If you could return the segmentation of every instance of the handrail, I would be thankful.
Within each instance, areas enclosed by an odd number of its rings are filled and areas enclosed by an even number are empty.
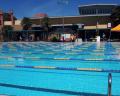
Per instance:
[[[112,75],[113,74],[109,73],[108,78],[108,96],[112,96],[111,93],[112,93],[111,89],[112,85]]]

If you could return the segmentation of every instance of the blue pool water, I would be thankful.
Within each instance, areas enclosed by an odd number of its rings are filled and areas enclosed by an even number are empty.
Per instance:
[[[13,43],[0,43],[0,94],[5,94],[9,96],[64,96],[107,96],[108,90],[108,74],[112,72],[112,95],[115,96],[120,96],[120,89],[119,84],[120,86],[120,43],[115,42],[113,43],[101,43],[99,44],[94,42],[90,43],[91,42],[83,43],[61,43],[39,42],[33,42],[29,43],[25,42],[21,43],[17,43],[11,42]],[[79,69],[81,70],[76,70]]]

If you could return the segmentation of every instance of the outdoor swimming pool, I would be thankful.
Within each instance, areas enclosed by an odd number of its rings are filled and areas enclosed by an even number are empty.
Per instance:
[[[107,96],[108,90],[108,74],[112,72],[112,95],[115,96],[120,96],[120,43],[115,42],[113,43],[101,43],[99,44],[94,42],[90,43],[91,42],[79,43],[61,43],[39,42],[34,42],[26,43],[28,42],[18,43],[13,42],[9,43],[1,43],[0,46],[0,94],[5,94],[8,96],[70,96],[103,96]]]

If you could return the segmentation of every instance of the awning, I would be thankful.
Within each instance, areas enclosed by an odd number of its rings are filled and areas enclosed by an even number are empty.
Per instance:
[[[78,29],[81,30],[106,30],[111,29],[107,27],[107,24],[98,24],[100,25],[95,26],[97,25],[91,26],[84,26],[84,28],[82,29]]]
[[[8,30],[8,32],[43,32],[43,30]]]
[[[111,29],[111,31],[118,32],[120,32],[120,24],[115,27]]]

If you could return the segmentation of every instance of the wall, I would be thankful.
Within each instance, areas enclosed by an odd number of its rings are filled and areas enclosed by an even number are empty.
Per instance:
[[[71,17],[67,16],[69,17],[64,17],[64,24],[81,24],[79,23],[84,24],[88,26],[89,25],[96,25],[98,21],[100,25],[101,24],[107,24],[109,21],[109,16],[107,15],[103,16],[77,16]],[[50,24],[52,25],[59,24],[63,24],[63,17],[53,17],[55,18],[51,17],[53,18],[50,17]],[[40,21],[42,20],[38,19],[31,19],[32,23],[38,25],[42,23]]]

